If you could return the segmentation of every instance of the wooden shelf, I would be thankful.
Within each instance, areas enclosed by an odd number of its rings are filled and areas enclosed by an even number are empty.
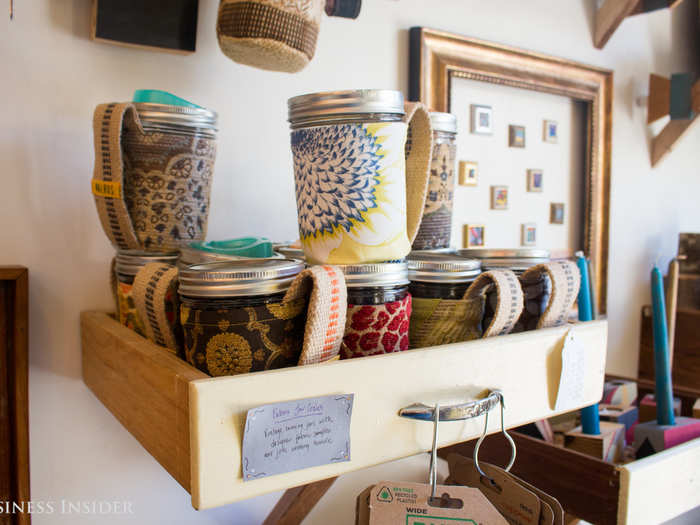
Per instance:
[[[603,387],[607,336],[607,321],[596,321],[469,342],[365,358],[212,379],[118,323],[105,313],[85,312],[81,316],[83,375],[86,385],[159,462],[192,496],[192,506],[201,510],[337,476],[344,473],[424,452],[431,448],[432,425],[398,418],[398,409],[413,403],[459,403],[475,397],[486,388],[502,390],[506,402],[505,423],[510,428],[595,403],[600,399]],[[355,393],[351,430],[351,461],[315,467],[243,483],[241,471],[242,432],[247,409],[264,404],[339,393]],[[561,348],[569,329],[586,350],[581,390],[569,405],[553,410],[561,371]],[[480,435],[484,418],[443,424],[440,430],[440,447],[462,442]],[[489,433],[499,430],[499,417],[490,418]]]
[[[512,432],[519,453],[512,472],[558,499],[566,512],[590,522],[602,525],[654,525],[665,522],[700,505],[700,478],[696,475],[700,467],[700,438],[624,465],[616,466],[577,452],[555,446],[534,438]],[[480,459],[499,464],[510,454],[509,445],[499,435],[487,439],[479,452]],[[440,455],[445,457],[452,452],[470,456],[473,452],[474,442],[456,445],[440,451]]]

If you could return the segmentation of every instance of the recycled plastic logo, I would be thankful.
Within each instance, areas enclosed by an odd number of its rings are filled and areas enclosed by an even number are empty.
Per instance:
[[[378,492],[377,497],[378,501],[383,502],[389,503],[389,502],[393,501],[393,497],[389,488],[385,486]]]

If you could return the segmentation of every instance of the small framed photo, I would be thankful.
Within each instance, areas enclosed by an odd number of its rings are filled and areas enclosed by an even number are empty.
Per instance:
[[[491,186],[491,209],[496,210],[504,210],[508,209],[508,186]]]
[[[540,169],[527,169],[527,192],[543,192],[543,171]]]
[[[478,163],[475,161],[459,161],[459,185],[468,186],[476,186],[478,182]]]
[[[525,148],[525,126],[513,125],[509,125],[509,147]]]
[[[463,242],[463,248],[479,247],[483,247],[485,244],[485,229],[484,225],[472,225],[464,225]]]
[[[525,223],[521,225],[521,242],[522,246],[536,246],[536,232],[537,228],[535,223]]]
[[[558,143],[558,122],[551,120],[543,120],[543,141],[550,143]]]
[[[493,132],[492,113],[492,109],[490,106],[480,105],[470,105],[471,113],[471,133],[478,134],[491,135]]]
[[[550,203],[550,223],[555,224],[564,224],[564,203]]]

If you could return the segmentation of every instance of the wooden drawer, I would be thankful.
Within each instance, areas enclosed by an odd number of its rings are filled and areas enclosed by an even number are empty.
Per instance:
[[[432,435],[431,424],[397,417],[398,409],[416,402],[449,404],[464,402],[488,388],[502,390],[506,402],[505,422],[512,427],[592,404],[600,399],[603,387],[607,332],[607,321],[598,321],[393,354],[213,379],[123,326],[105,313],[84,312],[81,319],[84,382],[116,417],[190,494],[194,508],[204,509],[323,479],[430,450]],[[351,430],[351,461],[315,467],[246,482],[242,480],[241,463],[242,432],[248,409],[269,403],[341,393],[355,393]],[[561,350],[565,336],[570,329],[586,350],[583,387],[571,405],[553,410],[561,371]],[[484,418],[442,424],[440,431],[440,446],[463,442],[481,434]],[[490,418],[489,432],[498,431],[499,417]]]
[[[517,449],[517,458],[511,472],[559,499],[566,512],[592,523],[603,525],[658,525],[700,505],[700,438],[634,462],[618,466],[514,432],[512,433]],[[484,461],[502,465],[510,455],[510,445],[499,435],[487,438],[480,449],[479,458]],[[443,457],[455,452],[471,457],[475,442],[471,441],[443,449],[438,453]]]

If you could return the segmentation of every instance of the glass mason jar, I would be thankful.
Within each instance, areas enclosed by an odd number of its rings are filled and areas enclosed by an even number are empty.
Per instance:
[[[150,251],[175,251],[193,241],[203,240],[206,236],[210,190],[216,153],[216,137],[217,113],[203,108],[149,103],[134,103],[138,119],[126,118],[121,141],[124,158],[124,179],[123,196],[135,232],[144,249]]]
[[[472,339],[479,337],[482,310],[481,301],[470,300],[465,298],[466,291],[481,272],[481,264],[479,260],[462,258],[452,253],[442,253],[431,251],[413,251],[407,259],[410,283],[409,289],[412,297],[412,313],[410,329],[410,347],[415,348],[447,344]]]
[[[457,123],[456,117],[450,113],[432,112],[430,114],[433,131],[433,146],[429,180],[423,215],[420,226],[412,246],[412,250],[422,250],[440,248],[446,248],[450,246],[455,180]]]
[[[481,249],[459,249],[460,254],[467,257],[473,257],[481,260],[483,271],[495,269],[511,269],[518,277],[531,267],[550,261],[550,254],[548,250],[524,248],[505,250]],[[535,329],[539,319],[545,312],[551,293],[551,281],[546,275],[536,279],[521,282],[524,296],[524,306],[522,314],[511,332],[512,333]],[[487,291],[484,319],[484,326],[488,326],[494,315],[497,299],[495,289],[493,285]]]
[[[136,307],[133,296],[133,286],[134,280],[139,270],[148,263],[157,262],[176,265],[179,253],[155,254],[132,250],[117,251],[115,259],[115,266],[118,308],[119,322],[145,337],[144,325]]]
[[[246,259],[193,265],[180,271],[180,318],[183,329],[185,357],[189,363],[211,376],[224,376],[294,366],[298,363],[302,348],[305,324],[306,298],[283,302],[284,294],[304,265],[296,260],[267,258],[269,259]]]
[[[411,249],[407,234],[405,159],[407,124],[403,122],[404,102],[401,92],[390,90],[352,90],[309,94],[292,98],[288,100],[300,240],[307,262],[314,264],[356,264],[403,259]]]
[[[348,305],[345,329],[341,354],[342,359],[394,352],[408,349],[409,344],[408,337],[409,323],[411,311],[411,298],[408,288],[408,277],[406,262],[387,262],[383,263],[339,266],[344,273],[347,289]]]

